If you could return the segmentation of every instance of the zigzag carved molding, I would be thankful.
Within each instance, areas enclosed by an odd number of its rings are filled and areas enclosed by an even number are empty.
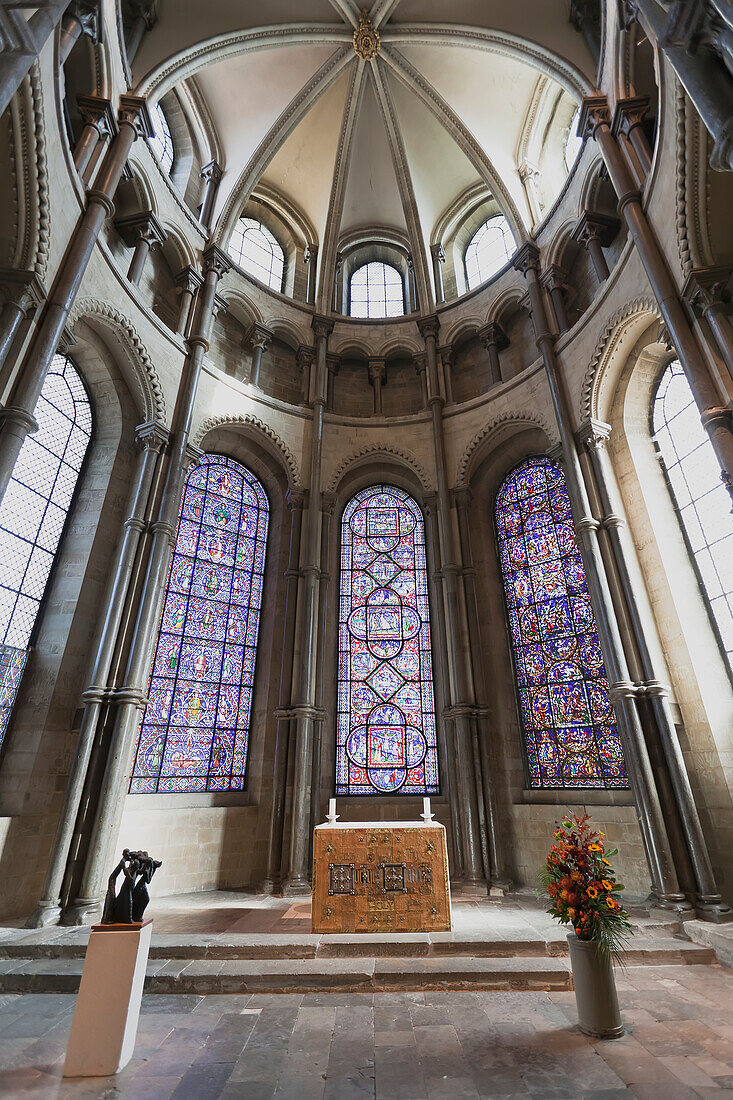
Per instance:
[[[291,487],[296,489],[300,484],[300,479],[298,463],[290,449],[274,430],[257,417],[251,414],[235,416],[216,416],[207,418],[198,428],[193,441],[196,446],[200,446],[203,439],[211,431],[217,428],[235,427],[241,425],[253,427],[267,437],[276,447],[283,459],[288,473],[288,480]]]
[[[620,328],[633,317],[646,313],[659,317],[659,308],[654,298],[649,296],[638,298],[617,310],[608,320],[591,359],[584,378],[581,394],[580,422],[597,415],[598,397],[604,372],[601,366],[607,359],[621,333]]]
[[[476,433],[464,451],[458,464],[455,484],[455,488],[464,488],[467,484],[467,475],[477,449],[493,434],[506,425],[521,427],[540,428],[553,444],[559,440],[556,428],[537,412],[518,411],[504,413],[489,422]]]
[[[365,446],[341,461],[331,478],[324,492],[334,492],[343,476],[351,466],[366,458],[377,458],[395,459],[407,465],[418,478],[426,492],[432,491],[434,487],[425,469],[412,453],[404,449],[392,446],[378,444],[370,446]]]
[[[142,398],[146,419],[156,419],[166,424],[166,406],[162,387],[154,366],[145,346],[131,322],[115,308],[107,303],[95,298],[83,298],[76,303],[70,315],[69,326],[73,330],[76,325],[87,317],[98,317],[120,336],[134,364],[142,368],[136,372]]]

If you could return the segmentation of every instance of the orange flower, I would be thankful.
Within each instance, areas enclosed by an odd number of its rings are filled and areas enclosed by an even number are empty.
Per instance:
[[[612,866],[609,860],[604,857],[602,857],[602,862],[606,864],[606,865],[610,867]]]
[[[620,908],[619,903],[609,896],[606,900],[607,905],[610,909],[615,910]]]
[[[588,845],[588,850],[591,851],[601,851],[603,850],[601,845],[597,844],[590,844],[592,845]]]
[[[612,891],[614,888],[614,884],[611,883],[604,879],[601,883],[602,887],[607,891]]]
[[[577,882],[581,881],[582,877],[580,873],[577,871],[573,871],[570,876],[572,880],[573,880]]]
[[[587,892],[588,896],[595,899],[596,898],[598,894],[597,890],[592,887],[588,887]]]

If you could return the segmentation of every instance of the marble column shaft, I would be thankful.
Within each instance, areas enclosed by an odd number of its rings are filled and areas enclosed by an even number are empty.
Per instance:
[[[21,42],[10,42],[0,57],[0,114],[4,113],[13,96],[58,24],[65,10],[69,5],[69,0],[46,0],[45,4],[37,8],[26,21],[23,13],[19,13],[19,18],[25,20],[24,37],[31,47],[27,49],[18,48]]]
[[[463,855],[465,881],[468,886],[486,885],[486,878],[481,857],[481,843],[475,769],[473,763],[473,733],[471,719],[475,712],[475,703],[468,677],[469,656],[461,640],[468,637],[464,603],[459,592],[458,575],[460,569],[452,521],[443,426],[443,400],[440,395],[437,359],[437,334],[439,325],[437,317],[426,317],[417,323],[425,343],[429,402],[432,419],[437,491],[437,515],[445,616],[446,642],[450,699],[450,715],[455,725],[460,807],[462,818]]]
[[[208,230],[211,226],[211,220],[220,182],[223,174],[221,168],[215,159],[201,168],[200,176],[204,181],[204,188],[199,218],[201,222]]]
[[[50,365],[59,345],[70,311],[106,218],[114,213],[113,198],[133,143],[139,133],[150,134],[150,122],[144,98],[120,96],[119,131],[109,148],[93,190],[87,191],[87,205],[79,220],[36,326],[23,364],[0,423],[0,502],[4,496],[12,471],[26,435],[36,427],[33,413]]]
[[[78,895],[67,917],[68,923],[83,923],[100,909],[104,877],[116,844],[126,796],[140,719],[146,703],[145,689],[165,591],[165,579],[172,552],[181,493],[187,464],[187,452],[203,358],[208,348],[217,295],[218,280],[230,267],[230,260],[216,245],[209,245],[204,252],[204,276],[194,334],[187,341],[188,351],[181,375],[171,428],[168,461],[156,517],[150,526],[151,544],[122,685],[115,690],[113,700],[116,707],[105,768],[89,844],[89,849]]]
[[[84,33],[96,41],[98,31],[99,7],[97,0],[72,0],[62,18],[59,39],[58,57],[60,66],[64,65],[75,45]]]
[[[0,286],[4,299],[4,303],[0,312],[0,368],[4,364],[19,333],[23,322],[45,301],[45,290],[41,281],[34,271],[26,271],[7,269],[0,272]]]
[[[677,908],[684,904],[684,897],[680,892],[674,863],[642,726],[635,702],[634,693],[598,540],[598,522],[592,516],[586,487],[582,476],[567,392],[555,353],[554,340],[549,330],[544,299],[539,279],[539,250],[531,243],[527,243],[515,254],[514,267],[525,274],[528,285],[531,315],[538,347],[542,355],[560,437],[566,481],[573,509],[574,524],[585,565],[589,590],[616,715],[653,888],[663,907]]]
[[[95,95],[78,95],[77,101],[84,125],[73,154],[75,166],[79,175],[83,179],[100,142],[114,134],[116,129],[110,101]]]
[[[139,449],[134,478],[122,531],[113,559],[110,563],[108,584],[103,597],[92,652],[93,656],[87,680],[88,685],[82,696],[84,707],[73,760],[51,853],[41,900],[26,926],[37,927],[56,922],[61,913],[60,896],[94,745],[97,737],[100,718],[113,689],[109,682],[110,673],[128,598],[128,592],[139,545],[147,527],[146,518],[156,465],[167,440],[167,432],[159,422],[140,425],[135,434]]]
[[[733,497],[733,434],[729,410],[725,406],[727,398],[723,398],[711,374],[688,320],[682,301],[641,201],[641,196],[632,179],[621,150],[610,129],[607,99],[601,96],[588,98],[584,102],[581,126],[592,132],[600,148],[613,186],[619,199],[619,211],[626,223],[639,255],[701,415],[702,423],[709,435],[722,469],[724,482]]]

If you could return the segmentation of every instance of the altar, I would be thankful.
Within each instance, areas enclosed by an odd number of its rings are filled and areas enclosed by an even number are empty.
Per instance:
[[[452,931],[447,854],[446,829],[437,822],[329,822],[315,827],[313,852],[312,931],[316,933],[362,933]]]

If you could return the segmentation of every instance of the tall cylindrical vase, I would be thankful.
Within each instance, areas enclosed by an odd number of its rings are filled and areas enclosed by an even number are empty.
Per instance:
[[[580,1031],[595,1038],[610,1039],[620,1037],[624,1032],[620,1014],[611,957],[600,953],[596,941],[579,939],[575,933],[568,933],[568,941]]]

